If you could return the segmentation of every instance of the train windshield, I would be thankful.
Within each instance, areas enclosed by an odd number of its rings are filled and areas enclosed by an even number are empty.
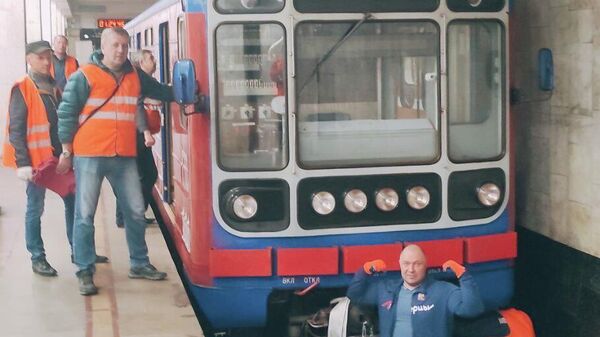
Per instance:
[[[435,23],[428,21],[355,21],[351,22],[303,22],[298,25],[296,31],[296,89],[298,152],[299,164],[306,168],[323,168],[430,163],[436,161],[439,156],[440,143],[439,112],[439,28]]]
[[[217,111],[219,164],[223,169],[233,171],[258,170],[276,170],[284,168],[287,163],[287,114],[285,90],[286,76],[284,29],[279,24],[267,23],[263,24],[251,23],[243,24],[223,24],[217,30],[217,68],[218,92]]]
[[[477,21],[459,20],[450,23],[448,30],[448,86],[449,94],[448,123],[449,155],[450,159],[456,162],[461,162],[491,160],[500,157],[504,151],[504,125],[505,93],[504,46],[504,31],[501,23],[497,21]]]

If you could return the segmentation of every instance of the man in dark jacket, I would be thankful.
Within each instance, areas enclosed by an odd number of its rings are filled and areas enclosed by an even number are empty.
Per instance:
[[[167,277],[166,273],[158,271],[150,262],[145,237],[144,205],[136,162],[136,126],[135,119],[145,119],[144,112],[139,113],[137,107],[139,97],[144,96],[167,101],[173,101],[172,88],[161,84],[145,73],[136,71],[127,58],[129,39],[127,31],[121,28],[104,29],[101,38],[101,50],[92,54],[90,64],[84,66],[71,76],[66,85],[62,101],[58,109],[58,134],[64,150],[60,157],[57,171],[69,169],[73,160],[76,179],[75,221],[73,234],[75,263],[78,267],[79,289],[81,295],[94,295],[98,290],[93,282],[94,266],[94,217],[102,183],[105,177],[113,187],[124,211],[126,236],[130,257],[129,278],[142,278],[161,281]],[[146,146],[153,145],[153,137],[147,137]],[[145,134],[151,136],[147,129]]]
[[[459,279],[460,288],[450,283],[431,279],[427,275],[427,265],[425,256],[422,250],[416,245],[409,245],[402,252],[399,259],[402,279],[391,279],[380,274],[386,269],[385,262],[378,260],[368,262],[356,273],[346,295],[353,301],[364,304],[377,305],[379,316],[380,337],[451,337],[453,325],[453,315],[464,317],[474,317],[483,312],[484,307],[474,280],[464,267],[453,261],[449,261],[444,264],[444,270],[450,267]]]

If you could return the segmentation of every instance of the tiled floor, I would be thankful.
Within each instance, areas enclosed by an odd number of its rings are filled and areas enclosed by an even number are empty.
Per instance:
[[[45,210],[42,220],[42,233],[49,262],[59,271],[58,277],[47,278],[32,274],[29,254],[25,248],[23,220],[26,200],[23,183],[15,177],[14,171],[0,168],[0,274],[0,337],[93,337],[170,337],[181,336],[190,337],[203,336],[159,229],[156,225],[148,228],[146,234],[152,263],[160,270],[168,271],[168,280],[160,282],[128,279],[128,253],[123,230],[114,225],[114,197],[109,186],[105,184],[96,217],[96,243],[98,254],[110,256],[111,264],[98,265],[95,281],[101,292],[94,297],[82,297],[78,292],[75,268],[70,261],[70,252],[65,234],[63,204],[61,199],[51,192],[47,192]]]

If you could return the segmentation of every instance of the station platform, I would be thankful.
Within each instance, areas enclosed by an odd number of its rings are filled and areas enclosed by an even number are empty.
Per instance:
[[[168,279],[164,281],[132,280],[128,278],[129,262],[124,230],[115,226],[115,198],[109,185],[105,181],[95,220],[97,253],[110,257],[110,263],[97,265],[95,283],[99,288],[99,295],[87,297],[79,295],[75,267],[70,261],[70,251],[65,231],[63,201],[49,190],[46,195],[45,211],[42,220],[42,235],[48,261],[59,272],[57,277],[42,277],[32,272],[30,257],[25,247],[24,218],[26,203],[25,184],[17,179],[13,170],[0,168],[0,304],[0,336],[23,337],[173,337],[177,336],[198,337],[203,335],[161,233],[157,225],[148,226],[146,233],[151,262],[160,270],[168,272]]]

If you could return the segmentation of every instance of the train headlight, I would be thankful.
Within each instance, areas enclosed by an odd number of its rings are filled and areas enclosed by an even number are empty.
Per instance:
[[[473,7],[478,7],[482,2],[482,0],[468,0],[468,3]]]
[[[353,213],[360,213],[366,208],[367,204],[367,198],[366,194],[362,191],[358,189],[354,189],[347,192],[344,198],[344,204],[347,210]]]
[[[376,192],[376,204],[379,209],[386,212],[394,210],[398,205],[399,201],[399,197],[397,192],[390,188],[384,188]]]
[[[327,215],[332,213],[335,208],[335,204],[336,204],[334,196],[328,192],[322,191],[313,195],[312,202],[312,206],[315,212],[322,215]]]
[[[258,209],[258,205],[256,199],[249,195],[241,195],[234,198],[233,204],[233,209],[234,213],[238,218],[246,220],[252,218],[256,213]]]
[[[407,193],[407,202],[410,207],[416,210],[421,210],[428,206],[431,198],[429,191],[425,187],[421,186],[415,186],[410,189]]]
[[[496,184],[492,183],[487,183],[477,188],[477,196],[480,203],[485,206],[491,207],[498,203],[501,197],[501,193],[500,189]]]

